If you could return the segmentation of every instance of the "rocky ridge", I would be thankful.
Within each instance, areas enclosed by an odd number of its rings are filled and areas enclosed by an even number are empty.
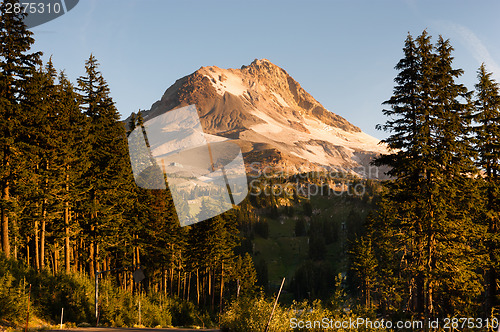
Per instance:
[[[142,112],[146,121],[172,109],[194,104],[197,109],[203,129],[209,141],[213,139],[212,134],[234,140],[239,144],[244,153],[245,163],[253,169],[271,166],[291,173],[321,169],[342,169],[368,177],[381,177],[382,173],[367,175],[368,167],[375,173],[369,163],[376,155],[387,152],[387,148],[375,138],[368,135],[340,116],[326,109],[308,93],[283,69],[275,65],[266,59],[255,60],[249,66],[243,66],[239,69],[223,69],[215,66],[203,67],[193,73],[178,80],[168,88],[160,100],[154,103],[150,110]]]

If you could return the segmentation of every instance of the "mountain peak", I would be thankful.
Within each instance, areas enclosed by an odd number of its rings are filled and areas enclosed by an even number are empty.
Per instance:
[[[245,70],[251,73],[265,73],[272,73],[277,74],[282,73],[280,74],[288,75],[286,71],[282,68],[276,65],[267,59],[263,58],[264,59],[254,59],[251,63],[251,64],[247,66],[243,65],[240,70]]]
[[[281,68],[273,63],[269,60],[265,58],[261,58],[263,59],[254,59],[249,66],[242,66],[242,69],[248,67],[252,66],[255,67],[264,66],[268,68],[272,67],[281,69]]]
[[[236,140],[240,144],[248,162],[256,161],[285,166],[291,165],[297,169],[311,169],[319,165],[331,167],[349,167],[369,163],[368,157],[385,151],[385,147],[379,146],[378,140],[364,133],[358,128],[340,116],[327,110],[307,92],[284,70],[267,59],[255,59],[250,65],[235,69],[225,69],[214,66],[202,67],[193,73],[178,80],[168,88],[161,99],[152,105],[151,109],[143,113],[146,121],[172,109],[193,104],[196,106],[204,132],[209,136],[216,135]]]

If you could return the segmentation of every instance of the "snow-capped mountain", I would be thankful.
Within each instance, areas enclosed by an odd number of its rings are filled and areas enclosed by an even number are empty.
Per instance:
[[[195,72],[178,80],[168,88],[160,100],[154,103],[151,109],[142,113],[146,122],[172,109],[195,104],[207,141],[234,140],[242,149],[246,166],[254,170],[270,166],[290,173],[321,169],[341,169],[355,172],[365,177],[383,177],[383,172],[375,173],[371,166],[371,174],[367,174],[369,163],[376,155],[387,152],[387,147],[340,116],[327,110],[307,92],[283,69],[266,60],[254,60],[250,65],[235,69],[222,69],[215,66],[201,68]]]

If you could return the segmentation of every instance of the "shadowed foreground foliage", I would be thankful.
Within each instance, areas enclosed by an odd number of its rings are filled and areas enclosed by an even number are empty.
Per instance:
[[[54,276],[46,272],[38,272],[0,254],[0,320],[5,320],[17,325],[22,325],[26,319],[28,301],[29,283],[32,290],[30,308],[30,317],[35,316],[55,324],[60,320],[61,308],[64,308],[64,322],[70,326],[90,324],[95,326],[94,305],[94,285],[87,276],[76,274],[68,275],[61,273]],[[214,325],[208,314],[199,311],[192,303],[175,298],[156,293],[149,296],[137,292],[133,294],[116,287],[110,280],[102,280],[99,286],[100,292],[100,325],[130,327],[139,324],[139,300],[141,304],[141,325],[149,327],[188,326],[210,326]]]

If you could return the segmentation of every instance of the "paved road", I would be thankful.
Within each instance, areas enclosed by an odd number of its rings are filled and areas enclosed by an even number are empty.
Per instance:
[[[151,328],[107,328],[101,327],[97,328],[93,327],[87,328],[77,328],[73,329],[55,330],[49,330],[55,332],[55,331],[62,332],[74,331],[83,332],[167,332],[171,331],[172,332],[176,331],[180,332],[184,331],[185,332],[193,331],[200,332],[220,332],[220,329],[198,329],[176,328],[153,329]]]

